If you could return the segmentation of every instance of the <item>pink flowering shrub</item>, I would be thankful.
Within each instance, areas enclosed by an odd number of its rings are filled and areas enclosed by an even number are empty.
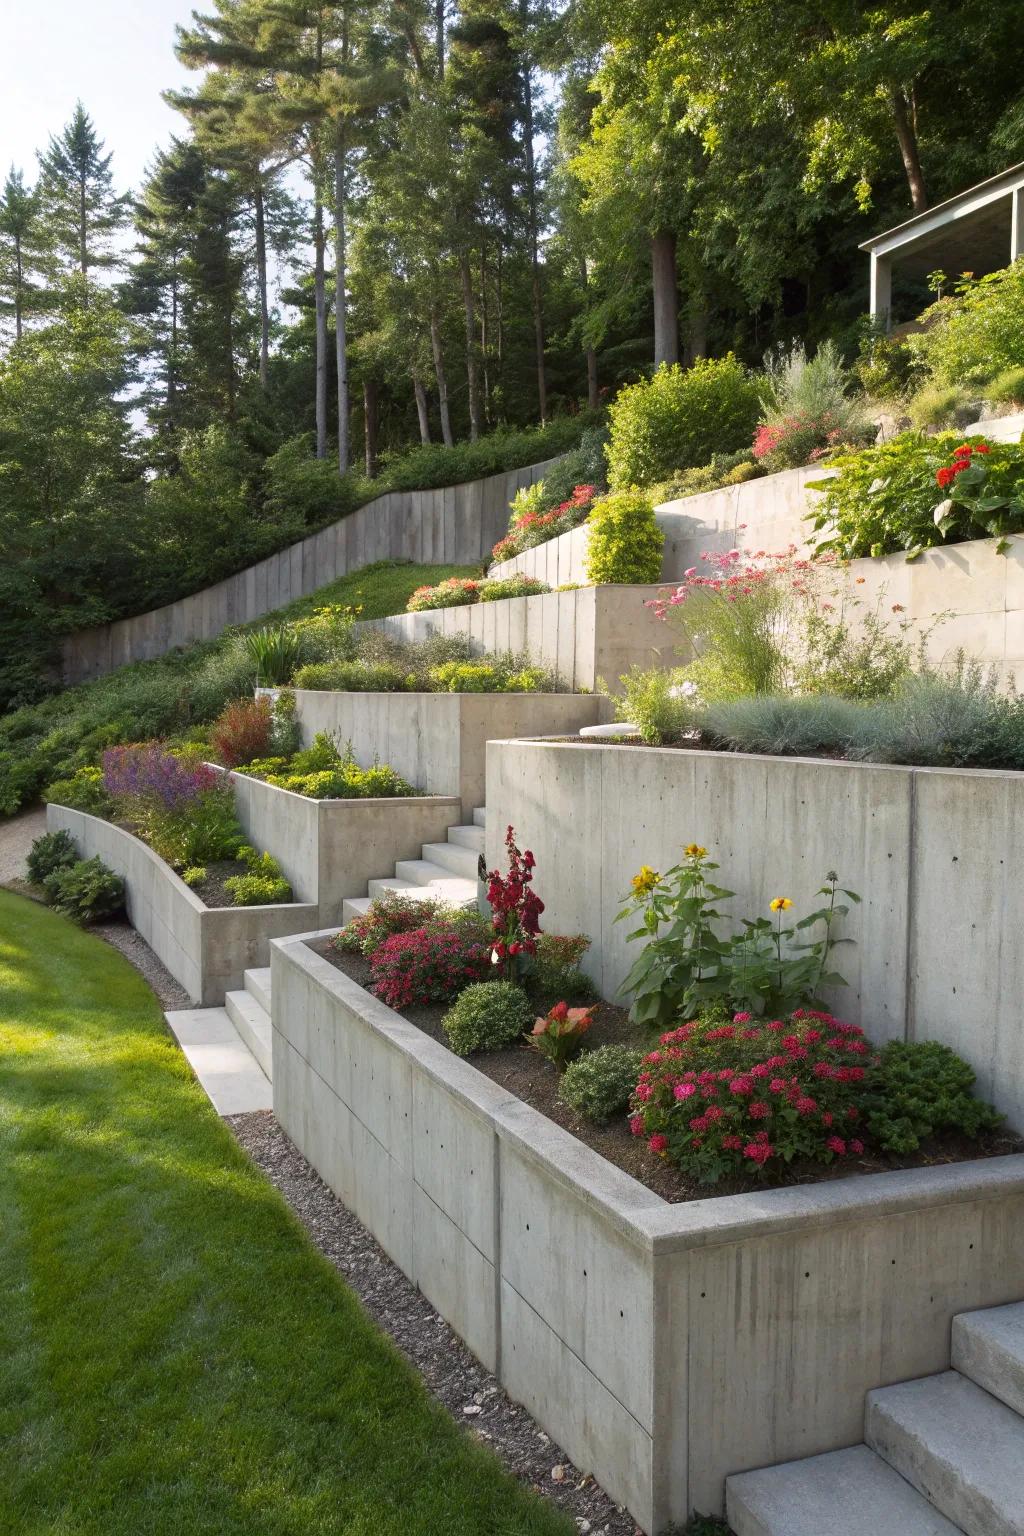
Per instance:
[[[599,488],[591,484],[578,484],[568,499],[545,511],[536,510],[527,501],[519,511],[513,502],[513,514],[508,534],[493,547],[492,560],[496,563],[510,559],[525,551],[573,529],[586,521]]]
[[[492,970],[490,946],[477,933],[453,923],[435,922],[427,926],[392,934],[373,951],[370,960],[372,992],[396,1011],[411,1006],[449,1002],[468,985],[490,979]]]
[[[715,1183],[724,1176],[776,1170],[795,1159],[825,1164],[864,1152],[862,1119],[878,1057],[858,1026],[841,1023],[826,1013],[799,1009],[786,1019],[763,1020],[738,1012],[730,1023],[710,1014],[660,1036],[660,1047],[646,1056],[631,1104],[630,1126],[635,1136],[647,1136],[649,1147],[704,1183]]]
[[[407,611],[413,612],[478,603],[480,595],[481,582],[469,579],[452,577],[445,580],[434,586],[422,586],[414,591],[407,603]]]
[[[752,449],[754,460],[769,473],[817,462],[845,445],[848,439],[844,426],[833,413],[826,412],[816,418],[791,416],[771,423],[761,423],[755,433]]]

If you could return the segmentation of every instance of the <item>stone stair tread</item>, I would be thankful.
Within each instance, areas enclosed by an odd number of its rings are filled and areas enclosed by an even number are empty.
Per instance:
[[[727,1518],[736,1536],[865,1536],[959,1536],[959,1529],[940,1513],[896,1471],[865,1444],[734,1476],[726,1480]]]
[[[241,1037],[225,1008],[198,1008],[165,1012],[165,1019],[217,1113],[223,1116],[273,1109],[271,1082]]]
[[[960,1314],[953,1319],[952,1336],[952,1364],[955,1369],[1019,1414],[1024,1415],[1024,1302],[1006,1305]]]
[[[344,900],[342,912],[342,922],[345,926],[357,916],[364,915],[369,909],[373,898],[370,896],[359,898],[349,898]]]
[[[482,829],[486,829],[486,807],[478,807],[473,809],[473,821],[474,825]]]
[[[477,856],[485,851],[485,830],[481,826],[472,826],[456,826],[449,829],[447,835],[449,842],[473,851]]]
[[[422,848],[422,857],[424,861],[438,865],[451,874],[467,880],[475,881],[477,877],[478,853],[470,848],[464,847],[452,842],[424,844]]]
[[[248,990],[228,991],[225,1000],[225,1009],[239,1036],[269,1081],[272,1074],[272,1031],[270,1015]]]
[[[451,869],[430,860],[400,860],[395,867],[396,879],[407,881],[416,886],[429,886],[436,888],[436,893],[451,899],[476,899],[476,881],[455,875]]]
[[[913,1484],[931,1503],[970,1536],[1024,1536],[1024,1418],[957,1371],[952,1371],[871,1391],[866,1398],[866,1442]]]
[[[269,1015],[271,1011],[271,967],[248,968],[243,975],[244,987]]]

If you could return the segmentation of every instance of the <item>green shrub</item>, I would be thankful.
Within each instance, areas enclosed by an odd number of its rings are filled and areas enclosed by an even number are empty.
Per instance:
[[[295,674],[294,685],[298,689],[368,692],[399,692],[408,690],[410,676],[396,664],[384,662],[368,663],[362,660],[315,663],[304,666]]]
[[[29,881],[35,884],[42,884],[48,876],[58,870],[67,868],[79,861],[80,857],[78,850],[69,833],[64,829],[44,834],[33,842],[26,861]]]
[[[448,903],[434,898],[412,898],[395,891],[386,891],[383,895],[374,899],[366,912],[351,920],[331,941],[333,947],[342,953],[358,953],[368,958],[389,937],[397,933],[409,932],[435,921],[451,922],[456,914]]]
[[[516,1043],[533,1024],[533,1010],[525,993],[515,984],[505,981],[475,983],[461,992],[442,1022],[451,1049],[459,1056],[466,1056],[475,1051],[503,1049]]]
[[[315,799],[386,798],[415,796],[420,793],[389,766],[376,763],[364,770],[355,760],[350,742],[343,755],[326,733],[317,733],[310,748],[295,753],[291,760],[282,764],[256,763],[250,765],[250,772],[277,787]]]
[[[660,367],[653,377],[621,390],[610,410],[610,440],[606,452],[609,468],[609,483],[614,490],[657,482],[676,470],[705,464],[717,453],[732,453],[750,442],[761,410],[756,383],[731,353],[721,360],[701,360],[685,371],[677,365]]]
[[[183,882],[192,889],[207,881],[208,870],[203,866],[191,866],[184,869],[181,875]]]
[[[238,850],[238,856],[247,866],[247,874],[229,877],[225,882],[225,887],[235,906],[245,907],[287,903],[292,900],[292,888],[284,877],[277,861],[268,853],[260,854],[250,846],[246,845]]]
[[[635,664],[628,673],[619,678],[622,694],[614,698],[617,719],[637,725],[639,736],[648,744],[656,746],[676,742],[695,725],[695,685],[686,677],[683,669],[655,668],[646,670]]]
[[[407,611],[416,612],[474,604],[480,601],[481,581],[465,578],[448,578],[433,586],[423,586],[415,590],[408,600]]]
[[[939,301],[921,317],[925,327],[909,340],[917,358],[938,383],[979,387],[1005,369],[1024,366],[1024,259],[1018,259],[1013,265],[974,281],[964,280],[958,283],[956,296]]]
[[[567,1067],[559,1086],[559,1098],[579,1113],[598,1124],[603,1124],[626,1113],[642,1067],[643,1051],[620,1044],[608,1044],[581,1056]]]
[[[1018,409],[1024,404],[1024,364],[1016,364],[1003,369],[984,387],[984,397],[987,401],[1000,405],[1011,405]]]
[[[967,425],[977,417],[976,400],[960,384],[949,384],[932,380],[924,383],[911,398],[906,409],[915,427],[921,430],[932,429],[952,429],[959,425]]]
[[[43,882],[48,902],[58,912],[82,924],[97,922],[120,911],[124,904],[124,884],[122,879],[106,867],[98,857],[54,869]]]
[[[288,685],[303,659],[302,635],[293,627],[282,623],[274,626],[267,626],[244,635],[244,646],[253,667],[257,686],[272,687]]]
[[[542,932],[536,940],[537,948],[530,960],[526,983],[532,1000],[539,1006],[563,999],[590,1000],[597,995],[594,983],[580,967],[591,942],[587,935],[562,935]]]
[[[635,489],[614,492],[595,503],[589,520],[590,534],[586,568],[588,581],[593,585],[634,583],[655,583],[660,579],[665,535],[657,522],[650,497]]]
[[[748,447],[731,454],[714,454],[708,464],[675,472],[665,480],[649,488],[655,506],[669,501],[707,492],[729,485],[741,483],[760,476],[763,472],[755,461]]]
[[[506,578],[487,581],[480,587],[479,602],[490,602],[509,598],[543,594],[551,591],[549,585],[535,578],[520,574],[516,574]]]
[[[102,771],[96,767],[79,768],[70,778],[55,780],[46,786],[43,795],[44,803],[61,805],[91,814],[104,815],[110,810],[110,800],[104,788]]]
[[[147,808],[140,831],[155,852],[174,868],[179,869],[234,858],[244,843],[244,835],[238,820],[233,791],[229,783],[221,781],[178,808],[169,810],[158,804]]]
[[[936,1042],[894,1042],[884,1047],[867,1108],[867,1127],[874,1141],[886,1151],[904,1155],[917,1150],[922,1142],[939,1133],[958,1133],[972,1139],[999,1126],[1004,1118],[988,1104],[974,1096],[975,1073],[972,1068],[948,1047]]]

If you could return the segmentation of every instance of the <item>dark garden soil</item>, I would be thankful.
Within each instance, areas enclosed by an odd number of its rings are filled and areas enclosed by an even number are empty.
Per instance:
[[[235,903],[226,888],[226,881],[230,878],[248,873],[245,864],[239,860],[222,860],[205,864],[207,876],[202,882],[190,887],[208,908],[234,907]]]
[[[540,1055],[525,1045],[504,1050],[474,1054],[469,1060],[482,1073],[548,1117],[611,1162],[669,1202],[676,1203],[745,1192],[827,1181],[854,1175],[966,1161],[1023,1152],[1024,1139],[1009,1132],[993,1132],[974,1140],[959,1136],[943,1137],[921,1147],[916,1153],[901,1157],[866,1154],[825,1167],[814,1163],[793,1164],[782,1174],[770,1174],[754,1179],[724,1179],[712,1187],[698,1183],[649,1150],[645,1138],[632,1136],[625,1118],[601,1127],[586,1119],[558,1098],[559,1072]],[[586,1036],[588,1050],[609,1043],[623,1043],[641,1049],[653,1049],[658,1038],[630,1023],[626,1010],[605,1002],[598,1002],[594,1023]],[[365,957],[340,953],[331,947],[330,939],[317,939],[309,947],[363,987],[369,987],[370,967]],[[442,1025],[447,1005],[404,1009],[402,1016],[437,1041],[448,1044]],[[573,1004],[591,999],[565,999]]]

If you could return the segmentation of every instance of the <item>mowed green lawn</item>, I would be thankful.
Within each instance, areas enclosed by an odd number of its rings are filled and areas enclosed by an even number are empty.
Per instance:
[[[165,1029],[157,1002],[133,969],[111,948],[33,903],[0,890],[0,1531],[9,1536],[126,1536],[230,1533],[368,1536],[566,1536],[575,1527],[513,1481],[429,1400],[417,1377],[375,1327],[208,1105]]]

